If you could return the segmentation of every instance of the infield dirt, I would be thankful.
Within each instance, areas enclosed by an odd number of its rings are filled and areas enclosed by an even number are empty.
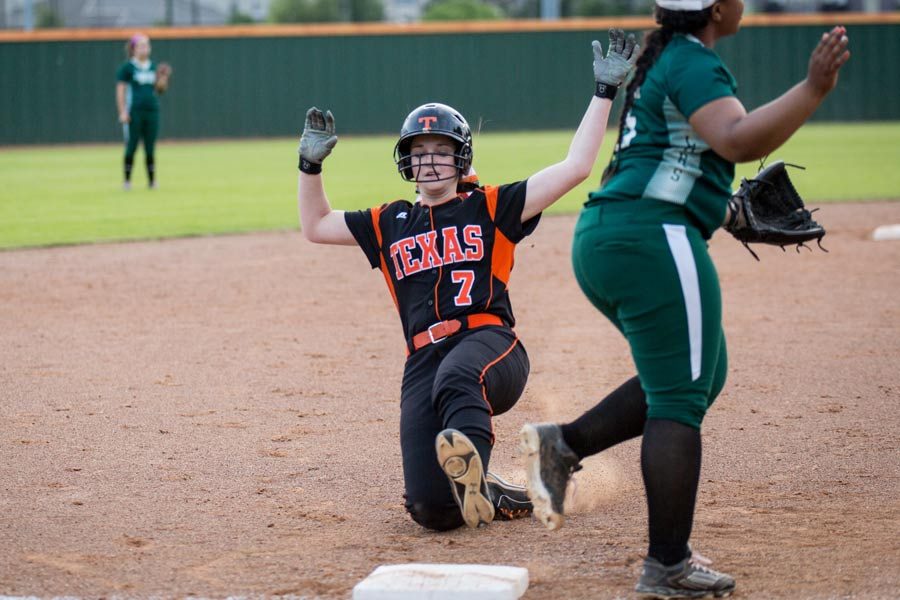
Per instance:
[[[405,352],[398,319],[382,278],[356,248],[315,246],[292,232],[1,252],[0,262],[0,594],[91,598],[271,596],[347,598],[353,586],[380,564],[418,562],[507,564],[529,568],[531,583],[525,599],[631,598],[646,542],[645,509],[639,467],[639,441],[634,440],[585,461],[565,528],[551,533],[531,519],[436,535],[419,528],[404,513],[398,438],[398,392]],[[830,253],[760,248],[761,263],[721,231],[710,244],[723,287],[730,380],[704,422],[704,457],[693,546],[738,580],[737,598],[897,598],[900,579],[900,242],[871,242],[875,226],[900,222],[900,202],[826,205],[816,216],[830,230],[823,243]],[[516,436],[523,422],[575,418],[634,372],[625,341],[584,299],[570,271],[569,250],[575,217],[545,217],[535,234],[520,245],[510,287],[520,335],[531,357],[532,373],[524,396],[512,411],[495,419],[497,441],[490,468],[513,480],[523,481]]]

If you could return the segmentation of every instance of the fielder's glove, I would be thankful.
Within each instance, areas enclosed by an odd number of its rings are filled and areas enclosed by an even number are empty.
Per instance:
[[[157,65],[156,74],[156,80],[155,85],[157,93],[161,94],[167,91],[169,84],[169,80],[173,71],[172,67],[167,63],[164,62]]]
[[[788,175],[783,161],[777,161],[764,168],[752,179],[742,179],[740,187],[729,200],[729,213],[724,228],[743,244],[758,261],[758,257],[747,244],[758,243],[782,246],[796,244],[798,250],[807,241],[816,240],[822,251],[821,240],[826,232],[811,216],[811,211],[807,210],[800,196],[794,187]]]
[[[629,33],[627,37],[622,29],[609,29],[609,45],[606,57],[603,56],[602,46],[599,41],[594,40],[592,44],[594,56],[593,69],[597,86],[595,95],[604,98],[613,99],[619,86],[623,84],[637,60],[640,48],[636,43],[634,35]]]
[[[310,174],[319,174],[322,169],[321,165],[324,160],[331,152],[338,140],[335,134],[335,123],[334,118],[330,110],[325,113],[313,106],[307,111],[304,129],[301,136],[298,152],[300,156],[299,168],[302,172]]]

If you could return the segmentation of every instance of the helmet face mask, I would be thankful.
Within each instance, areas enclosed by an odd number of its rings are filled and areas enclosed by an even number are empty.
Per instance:
[[[464,161],[464,157],[459,154],[459,143],[450,137],[439,134],[423,134],[409,138],[406,142],[410,147],[402,162],[403,171],[411,171],[411,180],[419,183],[445,181],[459,178]]]
[[[438,103],[428,103],[413,110],[405,119],[399,139],[394,150],[394,159],[401,177],[408,181],[415,181],[418,168],[414,168],[411,153],[412,139],[417,136],[430,134],[444,136],[453,140],[456,147],[453,157],[458,177],[464,176],[470,168],[473,154],[471,129],[462,115],[451,107]],[[420,164],[427,166],[426,155],[418,155]],[[435,161],[437,154],[431,153],[431,161]]]

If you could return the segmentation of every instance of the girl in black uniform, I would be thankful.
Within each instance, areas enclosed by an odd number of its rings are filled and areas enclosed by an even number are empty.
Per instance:
[[[523,488],[508,484],[487,471],[494,439],[491,418],[512,408],[523,391],[530,366],[526,352],[512,328],[515,322],[507,291],[515,245],[536,228],[542,211],[590,175],[606,128],[613,97],[636,60],[635,42],[620,31],[610,31],[610,48],[605,58],[598,42],[593,43],[596,90],[564,160],[546,168],[523,181],[497,187],[472,182],[472,134],[464,117],[449,106],[433,103],[418,107],[405,119],[394,155],[402,178],[416,183],[418,195],[414,202],[400,200],[363,211],[332,211],[323,188],[322,163],[337,142],[332,113],[310,108],[300,142],[299,207],[303,235],[312,242],[361,246],[372,267],[380,269],[399,312],[409,350],[401,390],[400,438],[404,472],[406,507],[414,521],[431,530],[450,530],[465,524],[473,528],[499,517],[506,519],[531,514],[531,504]]]

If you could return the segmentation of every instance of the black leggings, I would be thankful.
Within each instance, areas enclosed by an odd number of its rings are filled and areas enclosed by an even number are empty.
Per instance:
[[[509,328],[489,326],[468,331],[416,351],[407,359],[401,391],[400,437],[405,485],[405,505],[413,520],[427,528],[441,530],[457,528],[463,524],[461,513],[453,498],[449,481],[436,460],[435,437],[445,428],[457,429],[469,437],[478,451],[486,471],[494,438],[490,417],[507,412],[520,397],[524,389],[530,367],[526,350]]]

